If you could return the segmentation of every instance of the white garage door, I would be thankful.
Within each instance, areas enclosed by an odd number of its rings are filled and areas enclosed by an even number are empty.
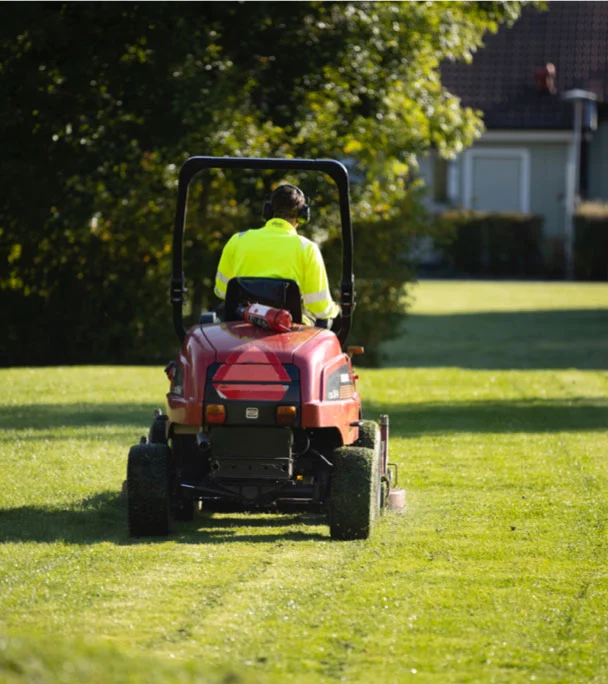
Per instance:
[[[465,157],[465,173],[464,204],[468,208],[480,211],[514,212],[529,212],[529,151],[519,149],[497,149],[469,150]]]

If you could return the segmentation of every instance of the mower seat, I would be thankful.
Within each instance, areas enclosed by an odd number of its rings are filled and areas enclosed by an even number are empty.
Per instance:
[[[296,281],[289,279],[285,279],[261,277],[236,277],[229,280],[226,293],[224,321],[237,321],[242,319],[236,314],[237,307],[251,303],[256,303],[287,310],[291,313],[294,323],[302,324],[302,305],[300,289]]]

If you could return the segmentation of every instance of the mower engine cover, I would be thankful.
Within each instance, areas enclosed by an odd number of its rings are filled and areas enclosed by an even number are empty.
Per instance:
[[[204,325],[193,328],[187,335],[167,399],[171,423],[194,426],[207,425],[205,406],[224,404],[225,410],[224,425],[264,426],[277,425],[277,406],[296,407],[291,426],[306,428],[338,427],[343,444],[350,444],[358,438],[357,422],[360,415],[360,400],[356,391],[349,357],[343,353],[335,335],[326,330],[298,325],[289,333],[277,333],[259,328],[244,322],[229,322],[218,325]]]

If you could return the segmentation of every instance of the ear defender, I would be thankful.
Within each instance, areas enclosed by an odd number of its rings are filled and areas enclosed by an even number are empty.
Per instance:
[[[302,224],[307,223],[310,219],[310,206],[306,203],[299,209],[298,222]]]
[[[295,189],[305,199],[305,204],[299,209],[298,216],[298,223],[303,224],[307,223],[310,219],[310,208],[307,202],[304,193],[296,186],[288,184],[283,184],[278,188],[265,200],[262,211],[262,218],[266,221],[270,220],[273,216],[272,207],[272,200],[275,193],[283,187],[287,187]]]

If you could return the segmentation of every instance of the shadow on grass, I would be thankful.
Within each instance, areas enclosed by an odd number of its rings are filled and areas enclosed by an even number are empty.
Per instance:
[[[489,433],[507,433],[578,432],[604,430],[608,427],[608,399],[580,397],[576,398],[526,401],[508,400],[481,400],[474,402],[454,402],[448,403],[434,402],[391,404],[365,402],[365,415],[371,417],[389,413],[391,434],[403,437],[417,437],[429,434],[446,434],[460,432]]]
[[[39,431],[55,430],[64,427],[100,428],[108,426],[132,426],[142,434],[146,433],[152,420],[154,408],[161,407],[153,404],[103,403],[98,404],[74,403],[65,404],[28,404],[13,406],[4,406],[0,412],[0,430],[24,430],[29,429]],[[5,436],[0,439],[5,441],[9,438]],[[45,435],[43,439],[47,439],[49,435]]]
[[[119,492],[106,491],[73,504],[68,508],[59,508],[55,506],[26,506],[0,509],[0,542],[49,542],[62,541],[73,544],[90,544],[102,541],[111,541],[119,544],[127,542],[125,506],[123,498]]]
[[[265,519],[264,524],[257,525],[254,518],[244,519],[232,529],[218,524],[218,520],[214,518],[208,521],[201,519],[177,529],[173,536],[174,540],[186,544],[206,544],[229,543],[243,544],[258,543],[271,543],[291,541],[328,541],[328,537],[316,532],[309,532],[302,530],[293,530],[287,529],[295,524],[310,525],[327,524],[312,517],[305,517],[301,515],[291,516],[286,520],[284,515],[276,522],[270,523]],[[274,528],[278,531],[270,533],[249,534],[244,531],[248,528],[256,528],[261,526]]]
[[[0,542],[39,543],[61,542],[79,545],[95,544],[105,541],[121,545],[130,545],[163,543],[168,541],[187,544],[247,543],[268,543],[282,541],[293,541],[328,540],[319,533],[292,529],[294,525],[312,526],[326,524],[324,516],[306,513],[289,514],[277,513],[274,517],[250,515],[240,517],[206,513],[201,518],[189,523],[176,523],[171,534],[166,537],[132,538],[128,536],[125,500],[119,492],[108,491],[93,496],[64,509],[51,506],[24,506],[0,510]],[[246,534],[247,529],[271,528],[272,533]]]
[[[413,314],[403,321],[403,334],[399,339],[384,345],[382,366],[390,367],[459,367],[471,369],[561,369],[572,368],[592,370],[608,370],[608,308],[603,309],[549,310],[438,315]]]
[[[203,512],[202,516],[196,520],[181,527],[176,527],[179,541],[185,543],[218,543],[222,542],[245,543],[257,543],[262,542],[328,540],[327,536],[318,533],[301,530],[285,529],[298,525],[314,526],[327,525],[327,516],[318,513],[300,512],[276,512],[271,517],[267,514],[259,515],[255,512],[250,512],[246,515],[234,516],[218,513]],[[277,531],[272,533],[246,534],[245,529],[271,528]]]

